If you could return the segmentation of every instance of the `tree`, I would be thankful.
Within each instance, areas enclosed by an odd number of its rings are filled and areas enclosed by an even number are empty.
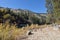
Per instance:
[[[50,17],[54,19],[55,21],[56,19],[56,23],[59,19],[60,17],[60,0],[46,0],[46,6],[49,14],[51,14],[51,16]]]

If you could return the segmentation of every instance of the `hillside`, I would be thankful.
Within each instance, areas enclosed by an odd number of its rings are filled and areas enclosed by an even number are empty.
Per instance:
[[[46,22],[46,15],[41,13],[40,15],[40,13],[36,13],[28,10],[16,9],[8,8],[0,7],[0,23],[4,23],[2,24],[9,23],[11,25],[17,24],[15,25],[18,27],[26,26],[28,23],[28,25],[35,24],[39,24],[39,25],[47,23]]]

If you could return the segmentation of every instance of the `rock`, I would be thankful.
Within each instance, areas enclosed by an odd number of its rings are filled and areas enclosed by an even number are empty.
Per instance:
[[[30,31],[27,31],[27,35],[32,35],[33,34],[32,30],[28,30]]]
[[[27,34],[29,35],[32,35],[33,33],[31,31]]]

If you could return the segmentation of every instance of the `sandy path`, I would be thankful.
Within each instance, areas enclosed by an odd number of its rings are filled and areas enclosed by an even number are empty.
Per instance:
[[[53,27],[48,27],[41,29],[37,29],[37,31],[32,30],[34,31],[32,32],[35,34],[28,36],[28,38],[22,40],[60,40],[60,31],[58,30],[54,30]]]

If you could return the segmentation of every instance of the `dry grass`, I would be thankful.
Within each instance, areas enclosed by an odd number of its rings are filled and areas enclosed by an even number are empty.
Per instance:
[[[38,28],[36,29],[40,28],[44,28],[44,24],[43,27],[41,27],[37,25],[33,25],[33,24],[30,26],[27,25],[27,27],[20,28],[16,28],[16,26],[14,25],[11,26],[11,28],[9,24],[6,24],[2,26],[2,24],[0,24],[0,40],[18,40],[15,38],[20,37],[25,34],[26,34],[26,33],[28,30]]]

